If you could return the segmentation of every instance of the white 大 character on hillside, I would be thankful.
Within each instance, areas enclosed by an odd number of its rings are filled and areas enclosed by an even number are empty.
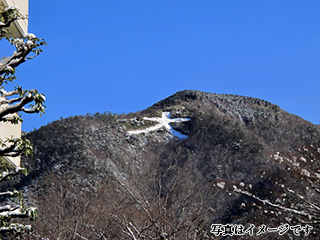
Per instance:
[[[179,132],[173,129],[173,128],[170,123],[173,122],[173,123],[177,123],[189,121],[192,119],[188,118],[176,118],[172,119],[170,118],[171,114],[171,112],[162,112],[162,116],[161,118],[157,117],[153,117],[151,118],[147,117],[143,117],[144,120],[155,121],[153,122],[158,122],[158,124],[154,126],[147,128],[148,129],[138,130],[128,131],[128,132],[130,135],[135,134],[147,133],[153,131],[155,131],[159,129],[164,128],[168,131],[175,136],[179,138],[186,138],[187,136],[182,134]]]

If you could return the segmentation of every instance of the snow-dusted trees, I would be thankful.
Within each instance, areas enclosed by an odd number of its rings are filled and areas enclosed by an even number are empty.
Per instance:
[[[43,113],[45,97],[36,90],[25,90],[20,85],[11,90],[7,89],[16,78],[16,68],[22,63],[29,59],[33,58],[43,51],[40,48],[46,44],[44,40],[36,37],[34,34],[26,34],[22,37],[18,38],[14,38],[10,37],[10,33],[7,28],[15,21],[19,19],[24,18],[16,7],[8,7],[0,6],[0,39],[8,41],[15,49],[11,56],[0,58],[0,122],[1,126],[0,153],[1,168],[0,179],[1,184],[15,175],[22,173],[26,173],[26,169],[19,166],[19,164],[13,164],[10,160],[10,158],[32,153],[32,147],[29,140],[15,136],[10,134],[10,128],[14,129],[14,126],[22,122],[21,113]],[[0,233],[9,232],[17,234],[31,230],[31,226],[15,222],[19,218],[24,218],[33,219],[36,214],[36,208],[25,206],[20,192],[15,191],[5,191],[0,193],[1,198],[9,197],[11,203],[0,207]],[[6,185],[3,183],[2,188]]]
[[[207,226],[203,217],[205,211],[201,194],[195,194],[199,191],[194,183],[184,173],[179,171],[176,161],[170,161],[168,168],[161,171],[149,172],[139,177],[132,172],[133,179],[131,183],[123,181],[116,177],[115,180],[124,191],[124,195],[118,199],[121,204],[114,204],[113,208],[112,221],[118,224],[120,230],[118,233],[121,239],[129,239],[133,240],[152,239],[164,240],[185,239],[195,240],[208,239]],[[153,179],[151,185],[145,183],[147,178]],[[198,195],[197,201],[195,203],[195,195]]]
[[[147,154],[155,160],[145,161],[143,167],[133,162],[117,164],[118,169],[110,172],[110,160],[105,160],[99,166],[99,170],[94,170],[92,165],[85,168],[79,163],[70,170],[70,165],[65,165],[58,170],[47,174],[38,181],[37,189],[31,197],[36,202],[39,209],[39,217],[35,224],[37,233],[50,239],[118,239],[139,240],[154,239],[163,240],[184,239],[195,240],[208,239],[210,228],[206,221],[206,213],[207,209],[204,202],[204,192],[194,180],[195,176],[191,176],[179,168],[179,162],[174,159],[168,159],[158,167],[158,157]],[[72,158],[69,158],[68,163],[70,163]],[[118,161],[112,157],[112,161]]]
[[[228,192],[242,197],[243,201],[240,205],[241,210],[249,212],[251,209],[255,209],[256,216],[260,216],[254,219],[258,224],[259,219],[264,219],[267,221],[287,224],[291,226],[309,226],[310,233],[306,234],[311,236],[309,237],[319,236],[320,230],[320,146],[317,144],[304,145],[294,151],[286,152],[277,152],[270,155],[269,162],[273,161],[278,164],[278,170],[272,174],[261,173],[261,184],[252,184],[249,182],[232,182],[219,179],[216,184],[218,188],[223,189]],[[262,183],[267,181],[267,185]]]

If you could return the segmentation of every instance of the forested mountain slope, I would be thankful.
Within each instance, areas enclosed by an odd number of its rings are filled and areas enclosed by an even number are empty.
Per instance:
[[[16,187],[25,189],[27,199],[39,207],[39,219],[33,224],[37,234],[50,239],[141,239],[292,239],[298,238],[291,229],[281,236],[278,232],[266,232],[256,237],[259,226],[264,225],[275,228],[285,224],[292,226],[300,225],[313,227],[309,234],[299,233],[306,239],[313,239],[320,234],[320,127],[297,116],[287,113],[274,104],[258,99],[232,95],[215,94],[186,90],[177,93],[140,112],[124,115],[100,114],[72,117],[54,122],[26,135],[34,144],[34,156],[23,160],[30,173],[15,183]],[[170,119],[187,118],[191,120],[178,123],[171,123],[173,129],[187,137],[183,139],[176,137],[164,128],[140,134],[129,134],[128,131],[148,129],[158,123],[147,119],[161,116],[162,112],[171,112]],[[254,237],[248,233],[237,236],[216,236],[210,232],[210,224],[230,224],[243,225],[246,230],[251,224],[255,224]]]

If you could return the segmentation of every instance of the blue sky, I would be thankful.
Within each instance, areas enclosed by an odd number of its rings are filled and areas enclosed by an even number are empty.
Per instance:
[[[178,91],[186,89],[193,89],[209,92],[235,94],[260,98],[276,104],[288,112],[298,115],[316,124],[320,124],[320,26],[320,1],[272,0],[259,1],[253,0],[115,0],[79,0],[75,1],[65,0],[46,1],[40,0],[30,0],[29,23],[29,31],[47,40],[48,46],[41,55],[18,68],[19,84],[29,89],[36,88],[47,96],[47,110],[45,115],[41,117],[32,115],[24,117],[23,130],[28,131],[63,117],[82,114],[109,111],[117,113],[126,113],[142,110]]]

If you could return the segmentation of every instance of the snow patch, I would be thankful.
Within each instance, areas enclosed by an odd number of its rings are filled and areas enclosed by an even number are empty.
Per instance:
[[[217,187],[222,188],[220,189],[224,189],[225,185],[225,182],[219,182],[218,184],[217,182]]]
[[[278,152],[274,155],[274,159],[279,161],[279,163],[282,163],[283,161],[283,157],[279,155],[281,154]]]
[[[306,176],[309,177],[310,177],[310,172],[305,169],[302,169],[301,174]]]
[[[36,37],[36,35],[32,33],[27,33],[23,36],[26,38],[31,39],[35,39]]]
[[[135,130],[129,131],[127,132],[131,135],[136,134],[146,133],[158,130],[162,128],[166,129],[169,132],[176,137],[183,139],[187,138],[187,135],[185,135],[173,129],[173,128],[170,123],[177,123],[189,121],[192,119],[188,118],[175,118],[171,119],[170,116],[171,116],[171,112],[162,112],[162,116],[161,118],[157,117],[153,117],[151,118],[147,117],[143,117],[144,120],[152,121],[154,122],[158,122],[158,124],[154,126],[141,130]]]
[[[301,157],[300,160],[304,162],[307,162],[305,158],[303,157]]]

